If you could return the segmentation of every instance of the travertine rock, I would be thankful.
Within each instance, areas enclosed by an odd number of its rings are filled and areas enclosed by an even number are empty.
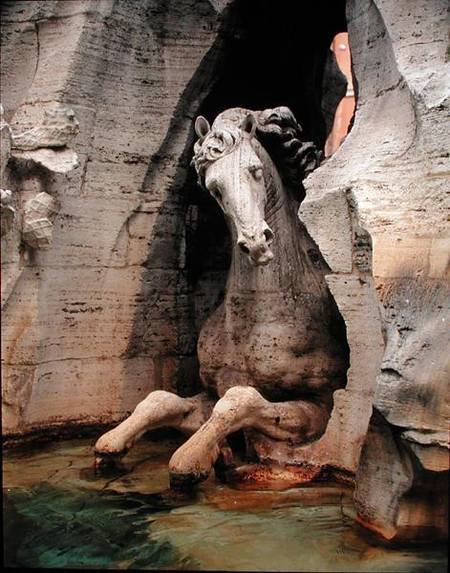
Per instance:
[[[42,192],[37,195],[25,203],[22,224],[22,232],[23,240],[29,245],[34,248],[47,248],[51,243],[52,238],[53,220],[58,210],[55,199],[45,192]]]
[[[41,148],[59,148],[67,146],[79,132],[79,124],[72,109],[63,107],[44,110],[44,116],[40,125],[34,127],[22,133],[15,133],[13,137],[12,148],[24,151],[35,150]]]
[[[12,227],[14,221],[15,213],[15,209],[11,206],[12,198],[12,192],[9,190],[0,189],[1,205],[1,236],[2,236],[8,233]]]
[[[12,140],[12,135],[11,130],[9,126],[4,119],[4,112],[2,104],[0,104],[0,179],[2,186],[3,184],[4,173],[11,154]]]
[[[72,149],[66,149],[56,150],[49,148],[41,148],[36,150],[26,151],[13,151],[12,156],[17,159],[20,159],[25,161],[29,160],[33,164],[44,167],[51,172],[65,174],[71,171],[79,166],[79,162],[77,154]]]
[[[13,134],[12,147],[12,157],[24,161],[30,161],[47,169],[52,172],[65,174],[79,166],[79,161],[76,152],[68,147],[72,140],[79,133],[79,124],[73,111],[65,107],[44,110],[44,116],[41,124],[25,132]]]
[[[220,217],[202,195],[187,209],[193,184],[188,166],[194,119],[221,72],[224,55],[237,36],[233,8],[239,3],[184,0],[169,2],[90,1],[84,2],[3,2],[2,7],[2,97],[6,119],[15,133],[33,132],[47,146],[29,150],[13,150],[15,157],[6,165],[10,150],[2,151],[3,188],[12,190],[12,205],[20,222],[21,207],[40,193],[46,193],[62,205],[54,224],[52,245],[44,251],[22,251],[20,225],[14,224],[2,238],[2,325],[4,433],[12,435],[67,423],[109,422],[121,419],[152,390],[191,392],[197,382],[196,335],[205,319],[220,303],[226,267],[227,236]],[[406,495],[395,486],[387,446],[382,479],[373,480],[372,514],[365,511],[366,495],[360,495],[360,518],[394,534],[420,521],[408,501],[411,494],[418,500],[423,475],[439,489],[448,463],[445,435],[448,328],[448,203],[444,193],[448,184],[448,131],[447,4],[443,0],[366,0],[348,2],[348,19],[358,104],[353,128],[339,151],[309,177],[300,216],[330,268],[327,281],[347,326],[351,363],[346,387],[337,391],[327,431],[304,456],[354,472],[371,416],[371,402],[384,415],[402,453],[413,462],[414,474]],[[53,148],[74,133],[73,125],[56,137],[48,115],[59,109],[73,109],[81,128],[70,144],[79,158],[79,170],[67,146]],[[298,78],[308,66],[292,65],[293,52],[279,59],[283,82],[292,87],[292,100],[321,102],[311,80],[311,94],[294,93]],[[359,492],[364,492],[375,463],[369,435],[358,476]],[[230,83],[209,106],[215,112],[241,104],[235,85]],[[279,88],[272,76],[260,72],[258,87]],[[436,508],[425,495],[421,512],[433,521]],[[206,256],[209,265],[199,274],[193,248]],[[272,29],[254,35],[267,41]],[[252,92],[240,75],[249,100]],[[396,507],[401,518],[391,521]]]
[[[396,429],[386,422],[379,413],[375,412],[372,418],[362,453],[356,477],[356,484],[354,498],[359,520],[361,524],[369,527],[387,540],[402,538],[409,540],[420,539],[436,540],[448,538],[448,472],[427,470],[416,463],[409,448],[409,444],[403,440]]]
[[[22,206],[39,193],[47,193],[61,205],[54,223],[52,244],[45,250],[21,251],[20,225],[2,238],[2,347],[3,431],[9,436],[66,423],[100,423],[120,419],[153,389],[185,387],[188,392],[196,382],[195,345],[190,291],[186,269],[186,193],[182,191],[189,165],[183,154],[193,138],[192,120],[206,94],[213,87],[228,22],[222,15],[228,3],[186,0],[164,6],[154,0],[143,2],[2,2],[2,103],[13,134],[27,134],[15,139],[14,157],[7,168],[3,188],[13,189],[14,207],[20,213]],[[198,291],[197,302],[208,312],[208,293]],[[80,168],[68,171],[75,163],[70,147],[79,157]],[[80,124],[78,135],[75,122],[65,110],[72,110]]]
[[[447,7],[445,2],[367,1],[348,3],[349,34],[358,92],[358,103],[353,127],[340,150],[305,181],[307,193],[300,210],[300,216],[331,267],[330,286],[347,325],[351,365],[346,393],[352,388],[352,370],[357,367],[360,376],[355,381],[400,436],[399,447],[412,467],[441,472],[448,469],[448,389],[449,371],[448,336],[450,290],[448,281],[449,237],[446,215],[448,211],[448,151],[450,144],[447,120],[449,110],[450,78],[446,61]],[[436,508],[424,494],[421,512],[403,511],[404,507],[419,478],[416,469],[402,487],[394,469],[400,458],[394,463],[388,450],[373,437],[377,430],[372,429],[365,447],[364,459],[357,475],[357,495],[361,520],[387,537],[407,536],[408,527],[417,533],[421,528],[421,514],[427,513],[427,529],[431,527]],[[363,321],[359,325],[348,312],[348,289],[337,291],[332,284],[359,280],[358,276],[366,282],[368,290],[367,312],[384,338],[384,351],[375,358],[371,353],[382,347],[380,334],[375,344]],[[349,425],[361,437],[369,423],[371,408],[366,408],[364,413],[349,419]],[[343,408],[339,414],[340,424],[352,410]],[[372,263],[368,265],[364,251],[371,253]],[[436,514],[436,526],[439,531],[442,519]],[[402,514],[402,525],[393,517]],[[368,277],[361,277],[361,263]],[[333,426],[333,411],[328,429]],[[352,314],[356,307],[349,301]]]
[[[22,163],[22,172],[27,173],[33,177],[33,170],[38,165],[44,167],[51,173],[67,173],[78,166],[78,157],[74,151],[65,147],[78,131],[78,123],[75,118],[72,110],[63,108],[54,112],[48,112],[44,122],[44,127],[30,130],[28,135],[15,137],[7,123],[3,121],[3,106],[2,109],[2,134],[6,140],[2,144],[2,177],[11,159],[17,163]],[[52,236],[53,220],[58,210],[58,203],[52,196],[45,192],[41,192],[26,201],[22,209],[20,226],[23,241],[33,248],[45,248],[50,245]],[[16,210],[12,207],[13,197],[12,192],[8,190],[1,190],[2,196],[2,236],[8,233],[12,226]],[[54,146],[64,148],[57,151],[45,146]],[[25,151],[21,153],[21,146]]]

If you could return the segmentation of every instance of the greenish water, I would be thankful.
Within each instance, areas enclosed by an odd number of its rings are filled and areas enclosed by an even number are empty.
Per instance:
[[[5,565],[12,567],[45,568],[174,569],[185,570],[379,572],[441,573],[448,569],[444,547],[385,547],[346,516],[351,512],[351,491],[341,487],[327,486],[290,489],[285,491],[241,491],[218,483],[212,478],[201,486],[195,498],[171,495],[168,491],[167,461],[178,444],[172,440],[157,443],[148,441],[140,443],[126,459],[128,473],[100,478],[91,472],[92,454],[90,440],[74,440],[54,444],[31,452],[8,452],[3,458],[4,548]]]

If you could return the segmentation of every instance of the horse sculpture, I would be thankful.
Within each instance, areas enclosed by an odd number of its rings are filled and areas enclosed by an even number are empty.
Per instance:
[[[233,465],[233,452],[227,439],[242,429],[249,454],[264,467],[302,464],[301,447],[323,435],[333,404],[333,392],[345,385],[348,355],[343,323],[325,283],[326,264],[298,218],[301,180],[315,165],[317,153],[313,145],[301,141],[301,128],[288,108],[281,107],[257,112],[234,108],[221,113],[210,127],[205,117],[196,118],[195,130],[199,138],[195,146],[194,163],[201,183],[215,198],[228,220],[234,245],[225,298],[221,305],[205,322],[199,336],[198,353],[203,393],[185,399],[167,391],[154,391],[138,405],[130,417],[100,438],[95,445],[96,462],[100,465],[122,457],[145,431],[161,427],[175,427],[191,437],[173,454],[169,464],[171,487],[191,485],[207,478],[214,466],[218,469]]]

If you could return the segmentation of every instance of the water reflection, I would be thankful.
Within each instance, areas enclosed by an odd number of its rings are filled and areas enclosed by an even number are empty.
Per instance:
[[[209,480],[193,495],[171,492],[168,488],[167,461],[177,443],[173,442],[142,442],[128,457],[124,471],[109,475],[96,476],[91,470],[91,445],[88,439],[58,443],[33,452],[9,452],[4,458],[3,468],[4,502],[4,545],[5,565],[18,567],[75,568],[222,570],[237,571],[335,571],[436,573],[446,571],[446,557],[443,547],[395,548],[383,547],[345,516],[345,510],[351,503],[350,491],[345,488],[326,486],[278,491],[240,491]]]

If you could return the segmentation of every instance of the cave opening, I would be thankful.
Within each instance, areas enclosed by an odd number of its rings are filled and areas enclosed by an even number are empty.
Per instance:
[[[337,35],[346,33],[345,1],[308,3],[288,2],[280,6],[269,0],[262,0],[257,7],[249,0],[237,0],[228,14],[229,24],[226,28],[225,55],[220,64],[215,83],[197,113],[206,117],[211,124],[218,114],[231,107],[240,107],[255,110],[284,106],[289,107],[302,127],[305,140],[312,141],[323,152],[333,127],[335,111],[340,101],[346,94],[347,82],[336,63],[331,48]],[[193,167],[186,182],[186,270],[191,300],[191,331],[194,335],[191,347],[195,353],[196,341],[202,325],[223,300],[231,257],[230,235],[223,213],[208,192],[199,186]],[[198,377],[194,380],[180,375],[177,384],[178,391],[185,395],[201,389]],[[335,335],[344,339],[347,350],[345,327],[342,319],[335,326]],[[321,256],[316,251],[309,256]]]
[[[330,78],[324,78],[324,74],[328,72],[327,63],[331,56],[330,47],[336,34],[347,31],[345,0],[331,2],[324,0],[312,3],[287,2],[279,5],[272,0],[261,0],[257,6],[250,0],[236,0],[226,40],[226,58],[218,72],[218,78],[212,90],[201,106],[200,113],[211,120],[222,111],[231,107],[241,107],[256,110],[284,105],[290,108],[303,128],[305,139],[313,142],[322,150],[327,137],[327,109],[323,109],[324,90],[329,88]],[[334,86],[340,100],[345,89]]]

